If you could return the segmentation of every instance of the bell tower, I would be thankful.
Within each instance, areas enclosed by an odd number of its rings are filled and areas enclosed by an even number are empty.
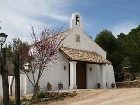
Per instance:
[[[76,12],[77,13],[73,13],[71,18],[70,21],[70,28],[74,28],[78,27],[82,29],[83,29],[82,16],[81,18],[80,13]]]

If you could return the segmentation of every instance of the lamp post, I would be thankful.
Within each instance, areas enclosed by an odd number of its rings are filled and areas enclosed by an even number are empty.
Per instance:
[[[3,105],[9,105],[9,91],[8,76],[8,70],[6,68],[6,49],[3,50],[2,47],[5,42],[8,35],[7,35],[4,33],[0,33],[0,50],[1,50],[0,54],[0,58],[1,66],[0,64],[1,68],[0,66],[1,70],[2,79],[3,91]]]
[[[5,42],[8,35],[7,35],[4,33],[0,33],[0,45],[1,55],[2,53],[2,46]]]
[[[7,35],[4,33],[0,33],[0,44],[2,49],[2,46],[5,42],[8,35]]]

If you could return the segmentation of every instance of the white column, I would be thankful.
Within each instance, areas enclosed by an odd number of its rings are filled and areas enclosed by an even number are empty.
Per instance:
[[[70,63],[70,85],[69,89],[77,89],[76,80],[76,63],[78,62],[72,61],[68,62]]]
[[[101,87],[105,89],[106,89],[106,72],[105,65],[101,64],[103,65],[100,65],[101,78]]]

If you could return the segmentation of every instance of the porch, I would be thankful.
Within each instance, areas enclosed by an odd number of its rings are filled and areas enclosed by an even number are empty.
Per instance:
[[[70,68],[69,66],[69,89],[88,89],[97,88],[97,83],[100,83],[102,89],[103,88],[105,89],[109,87],[107,85],[106,70],[103,68],[107,65],[101,64],[103,65],[97,64],[92,64],[84,62],[82,62],[70,61],[69,64]]]
[[[108,84],[107,75],[109,73],[107,69],[110,69],[108,68],[109,66],[107,65],[111,65],[111,63],[95,52],[91,51],[76,49],[64,47],[62,47],[61,50],[68,58],[69,60],[69,89],[88,89],[92,87],[93,88],[97,88],[97,83],[100,83],[102,89],[103,88],[108,88]],[[112,75],[111,79],[113,78],[114,80],[113,68],[111,68],[111,72],[110,74]],[[111,81],[112,83],[116,81]],[[94,86],[93,84],[94,81]],[[111,84],[110,82],[109,85]],[[95,66],[96,64],[96,68]]]

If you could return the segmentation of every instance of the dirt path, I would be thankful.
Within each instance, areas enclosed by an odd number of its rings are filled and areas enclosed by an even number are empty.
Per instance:
[[[116,89],[100,90],[80,90],[78,91],[78,95],[73,98],[67,98],[61,101],[62,100],[54,102],[50,102],[49,105],[140,105],[140,88],[131,88],[129,89]]]

